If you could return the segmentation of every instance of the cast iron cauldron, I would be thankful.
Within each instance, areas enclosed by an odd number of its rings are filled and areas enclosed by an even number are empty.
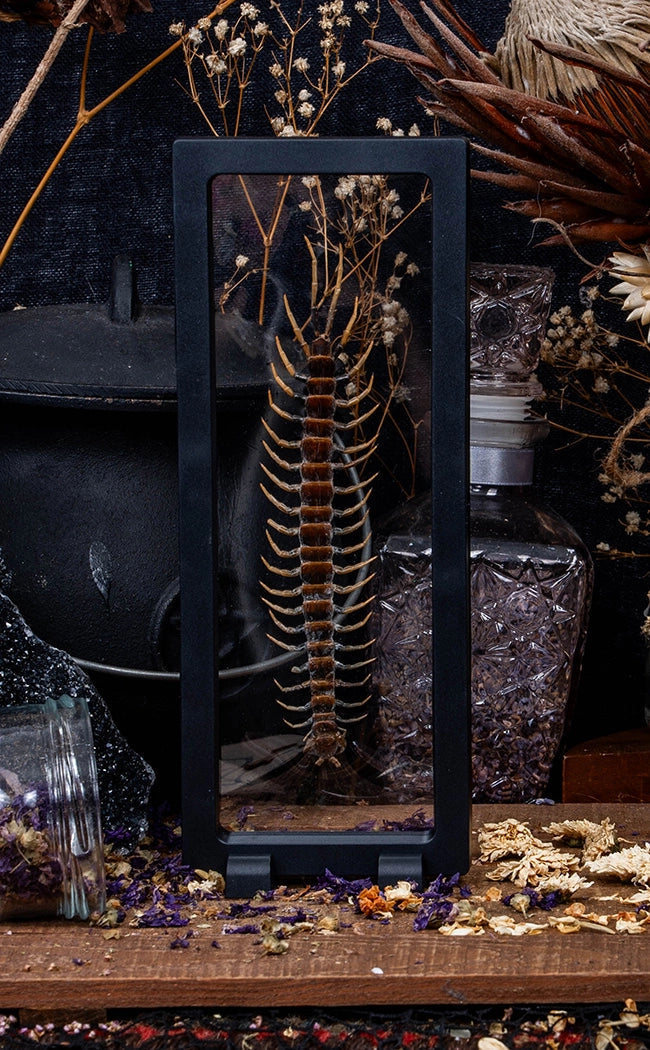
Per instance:
[[[129,741],[155,766],[163,796],[175,798],[178,768],[170,753],[170,740],[179,741],[179,625],[176,406],[173,311],[171,307],[137,307],[131,261],[124,257],[115,261],[109,306],[78,304],[14,311],[0,316],[0,545],[12,577],[11,596],[36,634],[75,657],[88,671]],[[249,551],[259,550],[265,515],[257,475],[261,407],[268,387],[268,363],[262,347],[247,345],[246,333],[227,331],[219,334],[222,369],[218,432],[220,510],[234,526],[221,540],[221,666],[250,665],[266,658],[268,644],[251,600],[259,561]],[[241,692],[241,680],[224,689],[224,700]]]

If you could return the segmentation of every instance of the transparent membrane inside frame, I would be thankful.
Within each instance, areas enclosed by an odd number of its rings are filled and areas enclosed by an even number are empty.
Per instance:
[[[219,825],[228,830],[353,830],[420,829],[433,826],[432,682],[422,670],[430,657],[431,631],[408,635],[410,601],[431,609],[431,556],[415,557],[408,522],[408,499],[432,487],[427,423],[430,401],[431,202],[425,177],[410,172],[403,175],[277,176],[273,175],[217,176],[212,181],[212,264],[214,296],[214,346],[218,396],[217,441],[223,466],[218,480],[219,718]],[[400,691],[400,674],[422,674],[422,717],[410,718]],[[420,756],[418,776],[404,780],[415,755]]]

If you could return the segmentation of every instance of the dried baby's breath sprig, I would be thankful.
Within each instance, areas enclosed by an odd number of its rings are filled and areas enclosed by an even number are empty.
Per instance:
[[[546,399],[554,426],[578,439],[593,439],[606,444],[607,450],[602,460],[598,478],[604,489],[601,498],[604,503],[616,506],[618,521],[626,535],[638,540],[650,536],[650,505],[641,488],[650,481],[646,460],[646,450],[650,436],[650,371],[647,367],[647,344],[639,327],[639,338],[614,332],[598,320],[598,301],[608,301],[595,284],[582,288],[581,297],[586,308],[577,316],[568,304],[552,313],[542,349],[542,358],[551,370]],[[596,549],[610,556],[633,556],[642,552],[637,549],[626,551],[601,540]],[[562,409],[571,408],[585,421],[582,428],[565,426],[562,421]]]
[[[339,93],[377,60],[376,56],[348,45],[347,36],[356,21],[370,39],[374,39],[380,16],[380,2],[350,4],[348,0],[330,0],[319,5],[316,17],[302,0],[290,18],[279,1],[269,4],[262,17],[260,8],[253,3],[241,3],[232,16],[213,20],[213,16],[202,17],[193,27],[182,27],[183,50],[188,82],[188,92],[214,135],[237,136],[241,131],[244,118],[245,97],[255,68],[257,81],[269,89],[265,110],[273,134],[280,137],[313,135]],[[207,86],[216,115],[211,115],[211,105],[204,99],[196,72],[202,72],[201,83]]]

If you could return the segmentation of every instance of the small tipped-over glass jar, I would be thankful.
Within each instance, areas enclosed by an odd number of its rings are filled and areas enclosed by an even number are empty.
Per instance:
[[[86,919],[105,910],[105,878],[97,779],[92,733],[86,700],[64,696],[44,702],[0,709],[0,919],[64,917]]]
[[[547,269],[476,264],[471,267],[470,426],[470,560],[472,753],[473,799],[478,802],[527,802],[546,797],[571,710],[582,657],[592,586],[592,566],[589,553],[570,525],[535,497],[533,486],[534,447],[548,433],[548,423],[530,408],[543,389],[534,374],[545,326],[553,277]],[[383,538],[379,544],[376,686],[379,696],[379,748],[387,763],[387,780],[401,799],[417,800],[431,791],[431,721],[428,701],[431,679],[430,495],[411,502],[374,532]]]

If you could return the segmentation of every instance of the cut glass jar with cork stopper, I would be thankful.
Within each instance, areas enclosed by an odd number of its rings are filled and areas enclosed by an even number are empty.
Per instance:
[[[569,717],[582,658],[593,575],[590,554],[571,526],[536,497],[533,486],[534,448],[548,433],[548,424],[530,405],[543,391],[535,373],[548,312],[553,271],[514,265],[473,264],[470,273],[470,568],[472,748],[473,799],[477,802],[526,802],[546,797]],[[376,684],[379,708],[378,750],[385,755],[392,789],[413,802],[432,788],[430,713],[423,702],[431,676],[431,582],[429,558],[429,494],[406,504],[380,531]]]

